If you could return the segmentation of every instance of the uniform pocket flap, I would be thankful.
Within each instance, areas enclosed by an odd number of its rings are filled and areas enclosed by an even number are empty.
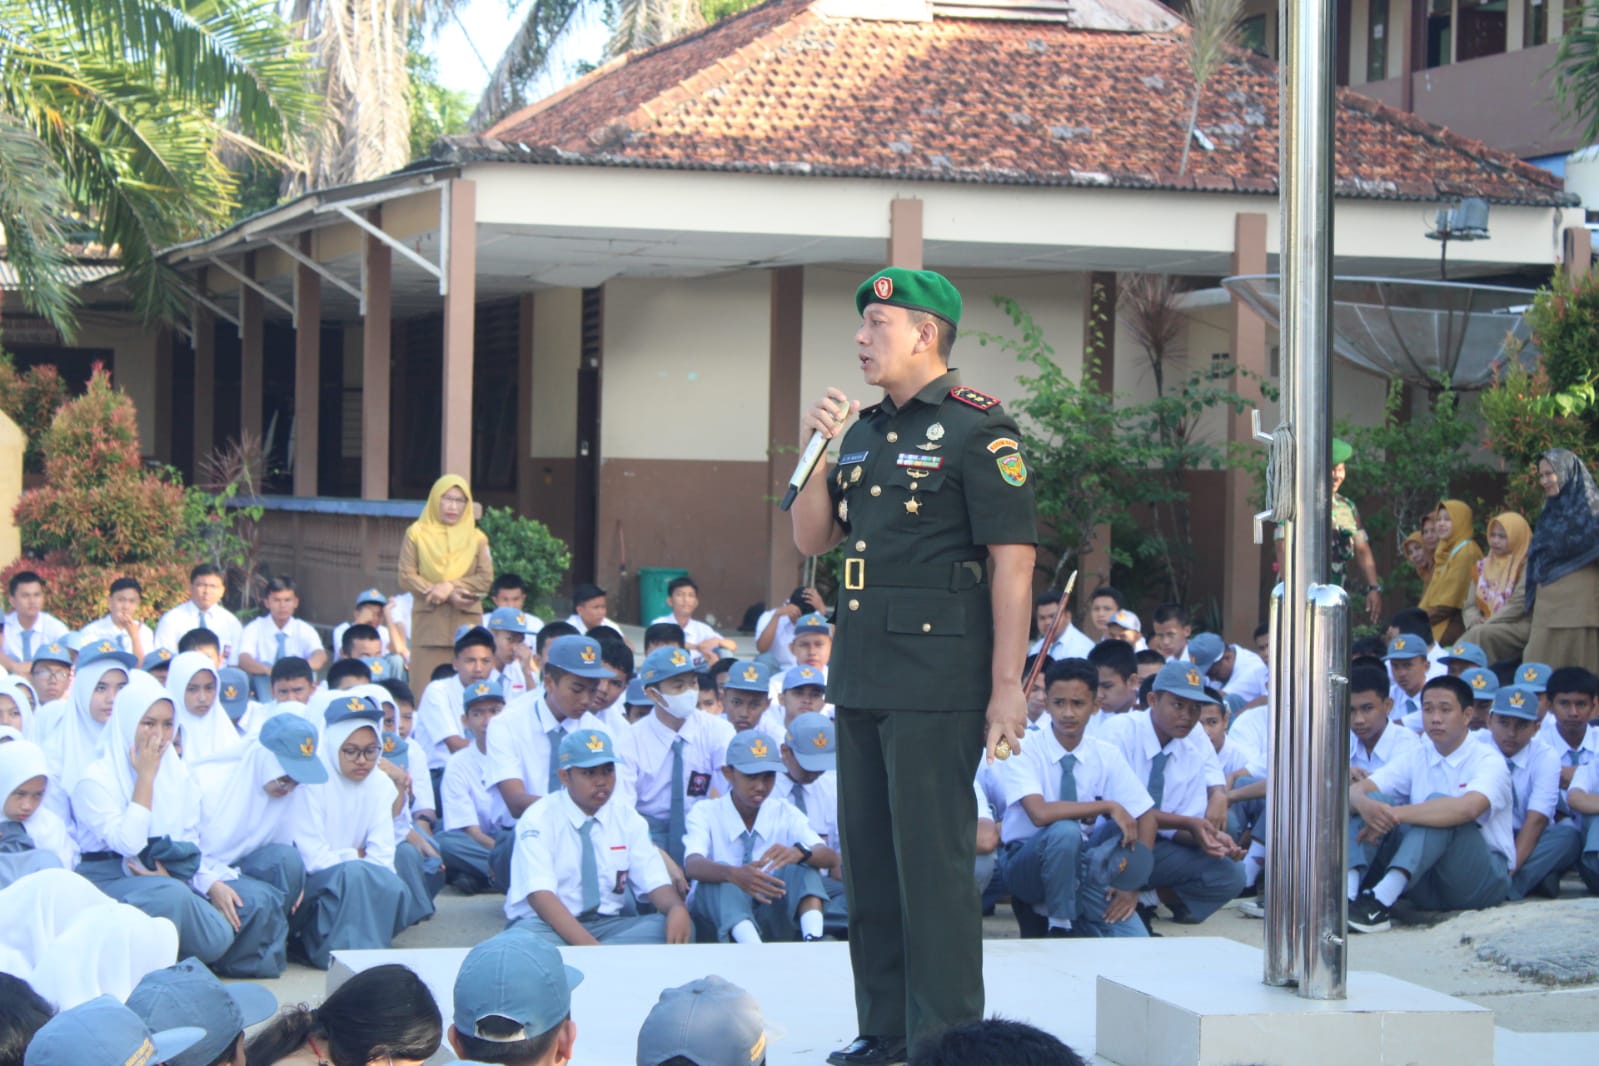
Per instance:
[[[964,635],[966,628],[965,610],[961,600],[946,591],[915,594],[898,594],[888,601],[886,617],[886,630],[891,633],[954,636]]]

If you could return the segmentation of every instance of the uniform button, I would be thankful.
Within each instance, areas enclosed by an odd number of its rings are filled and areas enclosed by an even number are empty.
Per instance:
[[[858,599],[852,599],[848,602],[848,606],[851,611],[856,611],[860,608],[860,603]]]
[[[881,487],[875,485],[870,488],[870,496],[877,497],[881,495],[882,491]]]
[[[922,631],[925,633],[931,632],[932,628],[931,623],[924,623],[922,626]]]
[[[890,443],[896,443],[899,438],[898,432],[890,431],[886,436],[886,440]]]
[[[862,553],[867,547],[865,540],[858,540],[855,545],[855,550]]]

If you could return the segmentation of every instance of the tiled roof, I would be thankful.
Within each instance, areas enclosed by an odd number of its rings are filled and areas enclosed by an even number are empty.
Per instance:
[[[942,17],[915,22],[832,16],[814,0],[774,0],[687,37],[616,61],[474,137],[457,138],[444,154],[453,159],[513,158],[541,162],[879,177],[1002,184],[1041,184],[1268,193],[1277,192],[1277,66],[1241,51],[1206,84],[1198,125],[1214,149],[1193,145],[1186,175],[1178,175],[1193,82],[1186,63],[1185,28],[1167,33],[1107,33],[1056,22]],[[1574,203],[1553,174],[1353,92],[1339,91],[1337,121],[1338,195],[1431,201],[1473,194],[1503,203],[1549,205]]]

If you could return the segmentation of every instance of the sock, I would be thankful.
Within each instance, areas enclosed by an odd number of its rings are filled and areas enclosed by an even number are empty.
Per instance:
[[[1057,928],[1068,931],[1072,929],[1072,921],[1065,919],[1057,919],[1051,918],[1048,922],[1048,928]]]
[[[1401,871],[1395,870],[1389,870],[1373,889],[1373,894],[1384,907],[1391,907],[1400,896],[1408,885],[1408,875]]]
[[[823,935],[824,929],[823,913],[821,908],[800,913],[798,917],[798,923],[802,936],[809,937],[819,937]]]
[[[1360,885],[1364,872],[1363,870],[1352,869],[1348,871],[1347,880],[1347,898],[1352,901],[1358,897],[1359,893]]]
[[[730,931],[733,942],[743,944],[755,944],[762,943],[762,938],[753,921],[746,919],[737,923]]]
[[[1246,887],[1255,884],[1258,880],[1262,865],[1260,860],[1251,852],[1242,861],[1242,866],[1245,876]]]

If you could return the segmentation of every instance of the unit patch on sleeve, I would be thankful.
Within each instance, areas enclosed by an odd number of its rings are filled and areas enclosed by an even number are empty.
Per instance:
[[[1012,453],[997,458],[996,463],[1004,481],[1011,486],[1020,487],[1026,483],[1028,472],[1022,456],[1018,453]]]

